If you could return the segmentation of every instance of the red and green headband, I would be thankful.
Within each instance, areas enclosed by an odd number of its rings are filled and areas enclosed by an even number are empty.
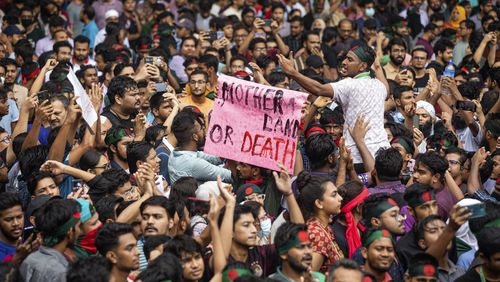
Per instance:
[[[391,198],[386,198],[386,199],[382,201],[376,206],[370,210],[366,212],[366,219],[369,220],[374,217],[376,218],[380,216],[381,214],[390,209],[398,206],[396,202]]]
[[[435,265],[429,264],[421,264],[413,267],[410,267],[408,270],[410,277],[426,276],[427,277],[438,277],[438,273],[437,268]]]
[[[55,230],[54,233],[48,234],[44,234],[43,233],[44,237],[43,245],[49,247],[55,246],[58,243],[61,236],[64,235],[80,221],[80,213],[78,212],[74,212],[70,219],[67,221],[62,225]]]
[[[367,248],[375,241],[381,238],[387,238],[391,240],[393,240],[391,233],[387,230],[385,229],[381,229],[373,232],[368,236],[363,243],[363,246]]]
[[[397,137],[396,136],[393,140],[392,138],[391,144],[399,144],[404,148],[407,153],[410,153],[412,151],[410,145],[405,139]]]
[[[225,282],[231,282],[240,277],[253,275],[253,274],[250,270],[242,268],[231,268],[233,269],[228,269],[222,273],[222,281]]]
[[[308,233],[304,230],[300,230],[295,236],[291,237],[282,245],[278,246],[278,251],[280,255],[287,253],[290,250],[301,245],[301,244],[306,242],[310,240],[309,237]]]
[[[434,191],[426,191],[408,200],[408,205],[413,208],[415,208],[430,201],[435,200],[435,195]]]

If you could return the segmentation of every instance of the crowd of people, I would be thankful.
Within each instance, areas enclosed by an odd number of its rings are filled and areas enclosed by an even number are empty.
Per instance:
[[[181,281],[325,281],[500,282],[500,22],[500,1],[484,0],[316,0],[9,0],[0,2],[0,281],[144,282]],[[203,152],[211,115],[217,106],[220,74],[264,85],[308,93],[308,98],[302,108],[294,171],[277,162],[278,172],[233,159],[223,159]],[[252,116],[240,116],[249,124]]]

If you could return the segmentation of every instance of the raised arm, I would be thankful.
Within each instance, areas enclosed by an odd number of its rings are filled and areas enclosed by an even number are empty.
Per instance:
[[[63,161],[64,157],[65,149],[67,142],[68,138],[71,137],[71,141],[74,138],[75,130],[72,128],[75,127],[76,122],[79,118],[81,111],[80,107],[75,103],[75,98],[70,100],[70,104],[68,108],[68,112],[67,116],[54,141],[50,148],[48,155],[49,160]],[[72,137],[68,135],[73,134]]]
[[[77,179],[81,179],[85,182],[88,182],[92,180],[96,175],[95,175],[91,173],[62,163],[58,161],[51,160],[47,160],[41,167],[40,170],[49,172],[57,176],[62,174],[66,174],[72,176]]]
[[[47,72],[52,70],[57,65],[57,61],[54,59],[49,59],[44,66],[43,66],[33,84],[29,92],[29,96],[35,95],[38,91],[39,92],[43,85],[45,80],[45,76]]]
[[[291,185],[291,180],[288,172],[284,165],[278,162],[279,169],[280,167],[280,172],[273,171],[273,175],[278,189],[283,195],[287,202],[288,207],[288,211],[290,215],[290,222],[297,224],[304,224],[305,222],[303,215],[293,193]]]
[[[354,140],[362,158],[363,163],[365,169],[368,174],[374,169],[375,165],[375,161],[372,155],[368,149],[364,140],[366,134],[370,128],[367,120],[365,123],[365,116],[363,115],[357,117],[354,128],[349,128],[349,132]]]
[[[47,100],[37,107],[35,113],[35,117],[31,128],[29,131],[27,136],[22,145],[22,150],[25,150],[34,146],[38,145],[38,137],[42,123],[52,114],[53,108],[50,102]]]
[[[29,118],[30,111],[36,108],[38,103],[37,95],[33,96],[28,96],[24,102],[20,110],[20,113],[18,121],[15,126],[12,134],[11,139],[12,140],[20,134],[26,132]],[[10,142],[7,150],[6,159],[7,166],[10,166],[15,161],[16,157],[13,150],[13,142]]]
[[[228,235],[233,233],[233,223],[234,211],[236,203],[235,196],[227,190],[230,187],[223,187],[221,177],[220,179],[220,175],[217,179],[218,186],[220,194],[225,202],[225,210],[222,222],[220,229],[221,234],[228,234]],[[223,241],[224,256],[228,258],[233,240],[228,239]]]
[[[328,84],[322,84],[301,74],[300,72],[295,69],[293,61],[293,52],[290,52],[289,59],[279,53],[278,56],[279,63],[283,71],[303,87],[308,92],[318,96],[323,96],[333,98],[334,94],[333,88]]]
[[[473,195],[477,190],[481,189],[481,187],[482,183],[481,183],[479,171],[480,167],[485,161],[489,154],[485,149],[484,147],[483,147],[476,151],[476,152],[472,158],[471,160],[471,164],[470,173],[467,184],[467,192],[469,195]]]

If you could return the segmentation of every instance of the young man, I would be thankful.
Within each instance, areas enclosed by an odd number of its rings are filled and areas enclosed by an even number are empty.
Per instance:
[[[362,256],[365,260],[363,270],[375,277],[377,282],[401,281],[391,277],[389,270],[392,264],[395,260],[394,240],[391,233],[387,229],[375,228],[376,229],[367,230],[363,235],[362,241],[363,245],[361,249]]]
[[[431,282],[438,282],[438,263],[436,259],[430,255],[425,253],[418,253],[412,257],[409,266],[408,271],[405,275],[404,280],[406,282],[424,282],[422,281]]]
[[[198,70],[193,71],[189,77],[188,83],[190,92],[191,95],[179,98],[179,102],[185,105],[189,105],[197,107],[203,114],[205,118],[205,122],[208,126],[208,117],[214,105],[214,101],[206,97],[206,91],[209,86],[209,77],[208,73],[202,70],[198,69]]]
[[[68,41],[58,41],[60,42],[56,42],[53,46],[53,50],[56,56],[56,60],[59,62],[67,62],[69,63],[71,59],[72,47],[69,43]],[[48,72],[45,77],[49,76]]]
[[[180,261],[182,265],[182,271],[183,281],[187,281],[194,282],[201,280],[203,278],[205,270],[205,265],[202,254],[202,248],[191,236],[187,235],[177,235],[168,242],[167,243],[164,248],[164,252],[170,253],[177,257]]]
[[[155,183],[157,184],[156,189],[168,198],[170,194],[170,190],[167,183],[165,179],[160,173],[160,159],[158,157],[153,145],[145,141],[139,141],[130,143],[127,147],[127,161],[129,166],[129,170],[132,175],[137,171],[139,166],[143,163],[147,163],[151,166],[153,171],[155,175]]]
[[[98,232],[102,226],[102,224],[99,220],[99,215],[96,211],[93,205],[87,201],[80,198],[76,200],[80,206],[81,210],[81,233],[77,240],[75,245],[72,249],[75,255],[78,259],[82,259],[88,257],[96,255],[97,251],[95,245],[95,240]]]
[[[407,50],[406,44],[402,38],[395,37],[390,40],[388,45],[389,51],[390,60],[388,64],[383,67],[387,79],[395,80],[396,76],[400,71],[400,68],[405,58]]]
[[[458,34],[460,37],[460,41],[459,39],[453,49],[453,53],[454,63],[459,66],[465,56],[469,45],[469,41],[471,36],[475,30],[475,23],[471,19],[467,19],[460,22],[458,30]]]
[[[453,54],[454,44],[449,40],[445,38],[442,38],[436,42],[433,48],[434,53],[436,57],[435,61],[431,61],[427,67],[428,68],[434,68],[439,80],[443,72],[449,61],[453,59]]]
[[[139,269],[139,251],[137,247],[137,241],[133,234],[132,228],[130,225],[121,223],[107,223],[98,232],[95,242],[96,247],[100,255],[106,258],[106,259],[111,266],[111,280],[119,282],[123,282],[128,281],[130,272]]]
[[[22,237],[24,228],[24,215],[21,202],[18,196],[13,193],[0,193],[0,263],[6,263],[12,261],[16,253],[16,247],[20,238]]]
[[[0,61],[0,65],[1,64],[5,70],[4,77],[5,79],[3,85],[13,91],[15,100],[18,108],[21,109],[22,106],[28,95],[28,89],[16,83],[16,80],[19,74],[17,67],[18,67],[15,60],[9,58],[5,58]]]
[[[110,106],[103,111],[102,116],[108,118],[113,126],[121,125],[133,131],[134,126],[132,122],[132,116],[139,110],[141,105],[139,91],[137,84],[132,78],[125,76],[119,76],[112,79],[107,90],[107,96],[110,102]]]
[[[390,113],[393,118],[395,122],[406,125],[405,114],[408,110],[407,108],[415,104],[414,94],[414,90],[409,86],[397,86],[393,91],[393,96],[396,107],[396,110]],[[412,120],[409,121],[412,122]]]
[[[447,218],[450,211],[453,205],[463,198],[463,195],[459,188],[456,184],[448,170],[448,161],[437,153],[432,151],[420,155],[417,158],[412,178],[414,183],[426,184],[432,186],[436,194],[436,198],[438,206],[438,214],[444,218]]]
[[[359,265],[356,262],[349,259],[342,259],[337,261],[329,268],[328,275],[328,282],[342,282],[346,281],[359,282],[363,281],[364,276]]]
[[[295,224],[286,222],[278,228],[274,241],[280,257],[281,267],[278,267],[277,272],[269,277],[274,281],[293,281],[298,282],[310,275],[309,270],[312,264],[312,249],[306,225]],[[312,278],[321,281],[325,279],[324,274],[317,272],[312,272]]]
[[[361,156],[352,137],[349,132],[348,127],[353,128],[359,114],[366,114],[365,118],[370,121],[371,126],[366,135],[365,140],[370,140],[365,144],[372,155],[380,148],[389,146],[383,125],[384,102],[388,92],[388,86],[381,81],[386,81],[382,69],[377,62],[374,66],[378,79],[373,79],[369,77],[369,72],[375,60],[375,52],[370,48],[366,46],[357,46],[349,50],[346,59],[341,63],[340,75],[348,78],[332,84],[322,84],[303,75],[295,68],[292,60],[286,58],[282,55],[278,55],[280,64],[284,72],[297,82],[307,91],[316,95],[330,97],[340,104],[346,114],[346,124],[343,135],[346,140],[346,147],[351,150],[353,159],[355,164],[361,164],[362,160]]]
[[[20,267],[20,275],[24,281],[32,281],[36,282],[49,281],[65,281],[66,274],[69,263],[63,254],[66,249],[73,246],[80,233],[80,217],[79,206],[74,200],[60,199],[55,199],[49,201],[41,210],[35,220],[37,230],[41,232],[43,239],[42,246],[35,252],[29,255],[23,262]]]
[[[134,135],[129,128],[121,126],[113,126],[106,134],[105,142],[108,147],[108,156],[111,159],[110,164],[112,168],[121,169],[128,171],[129,169],[127,159],[127,154],[126,150],[128,145],[134,140]]]
[[[58,196],[60,195],[60,190],[56,183],[54,176],[50,173],[41,171],[39,172],[34,172],[31,178],[29,178],[27,182],[29,191],[31,195],[32,199],[36,197],[41,195]]]
[[[159,196],[153,196],[142,203],[140,207],[142,236],[145,237],[160,235],[168,235],[169,222],[168,209],[168,201],[165,197]],[[143,250],[144,242],[144,238],[142,238],[137,241],[137,246],[140,252],[140,269],[142,270],[147,267],[147,261]]]
[[[400,182],[400,177],[403,166],[403,159],[400,153],[392,147],[387,149],[379,149],[375,158],[375,169],[372,173],[375,179],[377,185],[373,188],[369,188],[370,194],[386,193],[391,195],[397,202],[402,203],[403,194],[407,187]]]
[[[469,172],[471,165],[466,153],[463,149],[459,148],[451,147],[445,151],[445,158],[447,159],[449,166],[449,171],[455,182],[459,186],[461,191],[465,194],[467,191],[467,180],[469,176]]]
[[[410,63],[413,68],[415,72],[415,76],[414,78],[415,84],[413,88],[415,95],[418,95],[427,85],[429,78],[429,74],[426,72],[425,67],[429,58],[427,49],[420,45],[414,47],[411,53],[412,58]]]
[[[172,130],[178,142],[178,147],[172,153],[169,158],[168,167],[170,179],[172,183],[183,176],[191,176],[200,182],[211,181],[215,181],[217,176],[221,176],[223,182],[228,183],[232,183],[231,171],[225,168],[219,166],[223,161],[217,157],[205,154],[201,151],[204,145],[206,132],[205,129],[205,123],[202,115],[191,112],[183,111],[176,116],[172,125]]]
[[[73,65],[73,70],[76,72],[79,68],[80,70],[80,65],[91,65],[95,66],[95,62],[90,56],[90,39],[82,35],[80,35],[74,38],[74,49],[73,56],[71,62]]]
[[[415,183],[407,188],[404,194],[404,200],[409,204],[407,209],[414,221],[414,223],[406,229],[410,230],[398,240],[396,244],[396,249],[399,261],[403,269],[406,270],[411,257],[418,253],[424,251],[417,245],[416,233],[418,224],[425,218],[431,215],[437,215],[438,208],[433,188],[431,186],[423,184]],[[408,220],[404,222],[407,223]]]

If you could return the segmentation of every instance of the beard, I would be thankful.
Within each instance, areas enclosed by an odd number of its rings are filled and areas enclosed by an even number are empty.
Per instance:
[[[291,268],[298,272],[303,272],[307,271],[308,267],[301,263],[301,261],[299,261],[288,255],[287,258],[289,264]],[[313,258],[310,256],[306,256],[302,258],[306,258],[311,259]]]
[[[419,130],[423,133],[424,137],[426,137],[426,138],[430,136],[432,131],[432,127],[433,127],[432,121],[429,121],[424,124],[425,125],[419,126]]]
[[[197,141],[197,149],[200,151],[202,151],[204,147],[206,139],[205,137],[201,138]]]
[[[390,56],[390,59],[392,63],[398,66],[399,66],[403,63],[404,59],[404,57],[394,57]]]
[[[79,55],[74,57],[78,60],[76,61],[78,61],[82,62],[85,61],[86,57],[87,59],[87,56]]]
[[[378,266],[380,265],[375,265],[369,261],[367,262],[369,263],[371,268],[379,272],[386,272],[391,268],[389,267],[393,264],[390,264],[386,267]]]

